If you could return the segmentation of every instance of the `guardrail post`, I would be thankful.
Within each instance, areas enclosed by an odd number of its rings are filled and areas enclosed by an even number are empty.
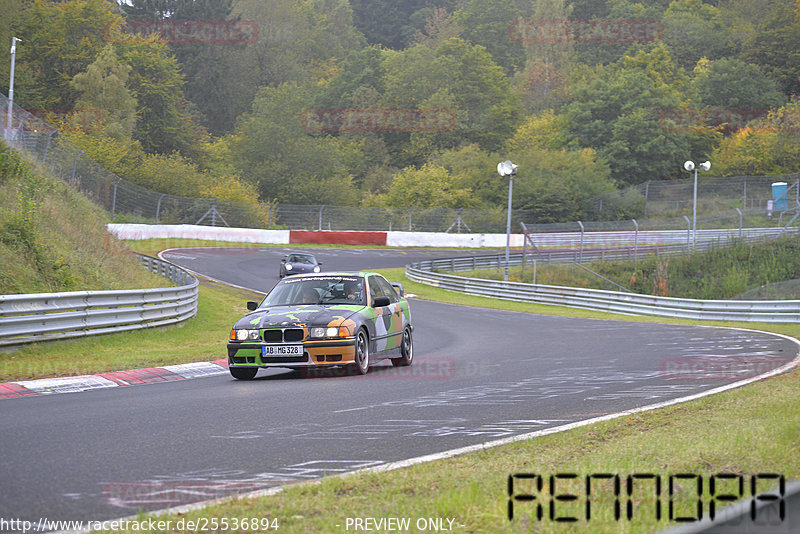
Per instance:
[[[741,239],[743,235],[743,216],[742,212],[739,208],[735,208],[738,213],[739,217],[739,238]]]
[[[584,226],[582,222],[581,221],[577,221],[577,223],[580,227],[581,234],[580,239],[580,245],[579,252],[578,263],[582,263],[582,255],[584,239]]]
[[[688,216],[685,215],[683,216],[687,223],[687,250],[690,246],[691,242],[691,223],[688,217]]]

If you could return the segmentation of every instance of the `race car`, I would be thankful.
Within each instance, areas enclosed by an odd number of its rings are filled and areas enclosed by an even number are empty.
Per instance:
[[[401,284],[390,284],[381,274],[373,272],[352,273],[318,273],[295,275],[284,278],[275,285],[260,303],[253,301],[247,303],[249,313],[236,322],[231,331],[227,346],[230,374],[238,380],[252,380],[259,368],[282,367],[297,369],[345,367],[357,374],[367,374],[371,365],[387,358],[396,366],[407,366],[413,363],[413,330],[409,305]]]
[[[292,253],[285,256],[281,259],[281,263],[279,267],[279,279],[291,275],[307,273],[319,273],[321,270],[321,263],[317,261],[314,255],[306,253]]]

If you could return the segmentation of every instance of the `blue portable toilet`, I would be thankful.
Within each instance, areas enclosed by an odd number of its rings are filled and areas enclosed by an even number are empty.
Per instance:
[[[773,209],[776,211],[784,211],[788,210],[787,187],[787,182],[776,182],[772,183],[773,205]]]

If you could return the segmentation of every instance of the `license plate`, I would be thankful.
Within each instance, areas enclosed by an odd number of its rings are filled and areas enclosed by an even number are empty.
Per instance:
[[[281,356],[303,356],[303,345],[266,345],[262,347],[262,356],[270,357]]]

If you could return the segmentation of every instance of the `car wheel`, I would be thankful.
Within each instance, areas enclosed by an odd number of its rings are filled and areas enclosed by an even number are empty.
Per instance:
[[[258,368],[244,368],[230,367],[229,370],[231,375],[235,378],[239,380],[252,380],[256,375],[258,371]]]
[[[352,367],[359,374],[366,375],[369,369],[369,342],[366,334],[364,330],[360,330],[357,336],[355,350],[355,362]]]
[[[405,329],[401,343],[401,357],[391,359],[392,364],[395,366],[408,366],[412,364],[413,360],[413,341],[411,329],[410,327]]]

